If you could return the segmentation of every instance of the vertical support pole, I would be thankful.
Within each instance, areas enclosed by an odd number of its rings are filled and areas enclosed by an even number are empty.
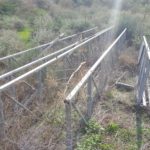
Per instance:
[[[142,111],[140,105],[136,105],[136,123],[137,137],[137,150],[140,150],[142,145],[142,136],[143,138],[142,129]]]
[[[92,77],[90,76],[89,80],[88,78],[87,89],[87,119],[91,119],[90,118],[92,114],[93,103],[92,90]]]
[[[138,99],[137,104],[140,105],[142,101],[143,95],[145,88],[147,80],[149,75],[150,67],[149,68],[150,63],[148,58],[146,58],[146,61],[144,67],[143,65],[144,69],[140,78],[138,79],[140,79],[138,85]]]
[[[72,122],[71,111],[71,107],[72,107],[70,102],[65,102],[65,113],[66,127],[66,150],[73,150],[73,142],[72,127]]]
[[[48,68],[43,68],[42,72],[43,76],[42,74],[42,81],[44,85],[44,81],[47,77]],[[45,63],[46,63],[46,61],[42,62]]]
[[[66,67],[67,69],[66,65],[67,67],[67,59],[65,55],[63,62],[63,66],[64,74],[64,80],[66,84],[67,80],[67,72]]]
[[[138,58],[138,64],[140,64],[144,51],[145,46],[144,45],[144,41],[141,45]]]
[[[15,85],[14,84],[11,88],[10,93],[13,98],[17,100],[17,94]],[[13,69],[12,65],[13,59],[11,58],[9,59],[8,60],[8,71],[11,71]],[[14,104],[14,107],[13,108],[15,112],[18,108],[18,105]],[[9,76],[8,79],[9,81],[13,79],[14,78],[13,75]]]
[[[42,98],[42,90],[43,86],[44,82],[43,84],[44,80],[43,73],[42,71],[44,70],[40,70],[37,75],[38,81],[38,86],[37,84],[38,92],[38,99],[41,100]]]
[[[0,91],[0,138],[2,139],[3,138],[5,134],[4,129],[4,115],[3,106],[2,95]]]
[[[91,41],[90,43],[88,43],[87,47],[88,59],[86,59],[90,62],[89,63],[88,65],[91,66],[92,65],[94,61],[94,56],[95,58],[94,54],[93,50],[94,52]]]
[[[107,37],[108,43],[106,44],[110,44],[112,39],[112,31],[110,30],[109,29]]]
[[[83,33],[81,33],[80,40],[81,41],[85,38]]]

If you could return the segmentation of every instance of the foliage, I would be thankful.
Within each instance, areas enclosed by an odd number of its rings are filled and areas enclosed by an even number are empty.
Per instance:
[[[57,17],[53,19],[55,20],[54,21],[52,27],[53,31],[57,33],[58,32],[59,32],[63,24],[62,20],[60,19],[62,18]]]
[[[41,0],[37,0],[36,3],[39,8],[43,9],[48,10],[50,6],[50,2],[49,1]]]
[[[20,40],[16,32],[11,30],[1,30],[0,35],[0,55],[3,56],[7,55],[7,54],[16,52],[22,50],[24,46],[23,42]]]
[[[122,128],[119,132],[119,135],[118,135],[121,140],[126,143],[131,142],[132,142],[135,137],[135,134],[133,133],[134,132],[128,129],[123,128],[123,130]]]
[[[103,130],[103,128],[94,120],[90,120],[88,124],[85,128],[86,133],[89,134],[91,133],[96,134]]]
[[[105,28],[109,26],[109,18],[113,8],[115,0],[0,0],[0,57],[5,56],[8,54],[20,51],[27,48],[28,44],[32,45],[37,45],[45,43],[55,39],[61,32],[71,34],[75,33],[80,32],[94,26],[98,26],[100,30]],[[124,149],[135,150],[135,133],[131,129],[127,128],[120,127],[116,122],[112,122],[108,124],[103,128],[95,121],[91,120],[84,130],[84,134],[79,141],[77,146],[77,150],[115,150],[119,147],[116,146],[118,141],[124,146]],[[127,37],[129,46],[135,45],[139,47],[143,34],[150,35],[150,22],[149,15],[150,9],[149,5],[146,5],[146,0],[130,0],[126,1],[124,0],[122,8],[120,12],[120,21],[118,31],[119,32],[125,28],[127,28]],[[56,112],[54,109],[53,105],[49,105],[52,107],[47,109],[52,110],[46,114],[46,123],[57,127],[63,124],[64,118],[64,110],[60,109]],[[56,101],[56,93],[58,85],[57,85],[52,88],[48,90],[49,98],[50,101]],[[26,55],[18,59],[21,63],[25,63],[27,59],[31,60],[35,56],[37,56],[37,52],[33,52]],[[123,63],[128,61],[129,66],[135,66],[134,62],[124,55]],[[105,94],[108,99],[116,99],[112,90]],[[144,139],[146,136],[148,144],[150,138],[149,131],[144,131]],[[21,131],[24,132],[23,124],[20,123]],[[46,111],[44,105],[42,113]],[[32,123],[26,122],[27,126]],[[16,136],[13,131],[12,137]],[[20,131],[18,138],[21,135],[22,135]],[[53,85],[50,82],[49,87]],[[15,139],[17,143],[20,141]],[[0,148],[1,149],[8,149],[6,148]],[[131,48],[130,51],[134,51]],[[27,130],[30,130],[29,126]],[[49,131],[48,134],[52,134]],[[50,141],[52,139],[46,139]],[[117,141],[115,144],[115,139]],[[77,114],[73,114],[74,116]],[[17,123],[21,120],[17,121]],[[19,124],[15,124],[16,126]]]
[[[0,1],[0,14],[3,15],[13,15],[11,14],[15,13],[16,10],[19,3],[19,1],[17,0],[12,0],[14,1],[10,0],[6,0],[4,1]]]
[[[85,30],[90,27],[90,23],[85,21],[73,21],[73,23],[72,21],[68,27],[69,28],[75,32],[80,32],[84,30]]]
[[[101,135],[97,134],[91,134],[86,136],[85,136],[83,140],[82,140],[80,144],[78,144],[77,149],[78,150],[95,150],[100,148],[101,139]]]
[[[50,124],[55,126],[59,126],[64,124],[64,112],[63,114],[64,110],[61,109],[63,108],[59,108],[56,110],[52,110],[48,112],[47,113],[45,118],[46,122],[50,123]]]
[[[123,16],[120,21],[118,29],[119,29],[119,32],[125,28],[127,28],[127,32],[126,36],[129,42],[130,40],[131,44],[133,43],[133,39],[137,36],[141,29],[140,28],[137,23],[139,20],[140,19],[134,16],[129,15],[131,14],[126,14],[124,15]]]
[[[118,131],[119,127],[119,125],[113,122],[112,122],[109,124],[108,125],[106,129],[106,132],[109,134],[114,134]]]
[[[90,0],[73,0],[74,3],[78,5],[80,5],[91,6],[92,5],[92,1]]]
[[[90,120],[88,125],[87,125],[85,129],[86,133],[81,140],[81,141],[82,142],[78,143],[77,148],[76,150],[95,150],[99,149],[104,150],[111,150],[113,149],[113,145],[105,143],[104,142],[102,138],[103,138],[103,134],[104,130],[96,121],[92,120]]]
[[[24,29],[18,32],[18,33],[20,37],[24,42],[28,42],[29,41],[31,36],[31,32],[30,28],[24,28]]]
[[[109,99],[113,99],[114,98],[113,91],[114,90],[108,90],[106,93],[106,97]]]
[[[0,20],[1,18],[0,23],[0,29],[10,29],[8,30],[12,29],[10,30],[15,30],[19,31],[23,29],[25,25],[26,24],[24,20],[19,18],[16,16],[1,16]]]

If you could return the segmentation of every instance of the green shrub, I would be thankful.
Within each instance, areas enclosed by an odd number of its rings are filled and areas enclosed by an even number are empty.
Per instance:
[[[27,42],[30,40],[31,34],[31,29],[29,28],[24,28],[23,30],[18,32],[19,35],[22,40],[22,41]]]
[[[88,124],[85,128],[86,133],[88,134],[92,133],[96,134],[99,133],[102,128],[101,127],[95,120],[90,120]]]
[[[48,10],[50,6],[50,2],[49,1],[41,0],[36,0],[36,3],[39,8],[43,9]]]
[[[73,0],[74,3],[78,5],[80,5],[91,6],[93,2],[90,0]]]
[[[55,32],[54,34],[51,30],[45,29],[40,29],[33,32],[33,38],[31,39],[31,43],[34,43],[34,45],[43,44],[47,42],[51,42],[49,41],[54,40],[55,36],[56,38]]]
[[[16,21],[14,24],[14,28],[18,31],[22,31],[25,27],[23,22],[19,20],[20,21]]]
[[[89,22],[84,21],[80,20],[82,21],[74,21],[69,24],[68,28],[70,28],[73,32],[77,33],[75,32],[81,32],[89,28],[91,27],[89,26],[91,26]]]
[[[19,39],[18,35],[15,31],[9,30],[1,30],[0,35],[0,56],[4,56],[10,53],[15,53],[13,52],[21,51],[24,47],[24,46],[23,42]]]
[[[58,31],[59,33],[63,25],[62,19],[58,17],[57,17],[53,20],[52,29],[53,31],[57,33]]]
[[[126,129],[122,129],[120,130],[118,135],[121,140],[126,143],[133,142],[135,137],[135,133],[133,133],[133,131]]]
[[[19,31],[23,30],[27,23],[25,22],[27,21],[23,21],[25,20],[18,18],[20,17],[14,16],[1,16],[0,21],[0,28],[3,29],[15,30]]]
[[[100,149],[101,150],[114,150],[114,146],[110,144],[101,144]]]
[[[119,127],[119,125],[113,122],[112,122],[107,126],[106,131],[106,132],[110,134],[114,134],[118,131]]]
[[[102,142],[101,135],[99,134],[92,134],[85,136],[83,140],[82,140],[80,144],[77,145],[77,149],[75,150],[95,150],[100,148],[101,140]]]
[[[125,14],[120,20],[120,22],[118,28],[118,32],[121,32],[124,28],[128,28],[127,29],[126,37],[129,43],[129,45],[133,44],[133,42],[135,39],[135,37],[139,36],[140,32],[142,32],[142,30],[140,26],[140,18],[138,17],[133,16],[130,14]]]
[[[16,10],[19,3],[19,1],[17,0],[11,1],[13,0],[6,0],[4,1],[0,1],[0,14],[3,15],[10,15],[14,13],[15,13]]]
[[[80,142],[80,143],[77,144],[77,150],[94,150],[101,149],[102,139],[102,134],[103,128],[101,128],[101,126],[94,120],[90,120],[88,124],[85,129],[86,133],[85,131],[85,134]]]
[[[114,98],[113,91],[114,90],[110,90],[106,92],[106,95],[107,99],[113,99]]]

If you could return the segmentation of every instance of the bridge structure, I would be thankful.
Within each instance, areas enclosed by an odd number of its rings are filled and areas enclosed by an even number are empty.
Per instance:
[[[119,35],[113,36],[114,27],[110,27],[98,32],[96,27],[67,37],[58,37],[53,41],[27,50],[19,52],[6,56],[0,58],[0,62],[5,63],[6,69],[0,76],[1,85],[0,86],[0,137],[6,137],[6,130],[5,125],[8,120],[14,119],[16,113],[23,113],[27,112],[35,117],[30,106],[31,103],[36,100],[41,102],[45,97],[45,90],[48,85],[46,82],[49,75],[60,81],[61,90],[65,89],[62,99],[64,101],[65,111],[65,120],[64,125],[66,129],[66,149],[69,150],[73,150],[77,140],[79,127],[86,125],[89,119],[91,118],[94,106],[104,93],[107,87],[109,82],[113,77],[113,70],[117,68],[118,60],[121,53],[125,50],[126,42],[126,33],[127,29],[124,29]],[[137,89],[138,93],[139,93],[137,103],[141,103],[144,95],[140,93],[146,93],[144,87],[148,81],[147,69],[146,74],[142,66],[148,67],[149,52],[149,48],[145,36],[141,48],[139,59],[139,70],[140,74],[137,87],[142,87]],[[20,63],[20,57],[23,58],[25,54],[31,53],[34,52],[34,57],[28,58],[25,64]],[[74,84],[70,82],[73,76],[80,71],[82,75]],[[12,112],[7,112],[5,105],[9,102]],[[140,81],[146,78],[145,85]],[[13,66],[13,62],[18,63],[17,67]],[[86,65],[83,72],[82,65]],[[58,45],[60,41],[63,45]],[[148,57],[145,62],[145,58]],[[78,115],[78,117],[74,116]]]

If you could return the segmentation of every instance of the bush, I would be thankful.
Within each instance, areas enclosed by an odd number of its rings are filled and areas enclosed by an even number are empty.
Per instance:
[[[20,51],[24,48],[24,44],[23,43],[19,38],[16,32],[15,31],[7,30],[2,30],[0,33],[0,46],[1,50],[0,52],[0,56],[4,56],[10,53],[14,53],[15,52]]]
[[[92,1],[90,0],[73,0],[74,3],[78,5],[80,5],[91,6],[92,5]]]
[[[19,5],[19,1],[17,0],[11,1],[13,0],[6,0],[4,1],[0,1],[0,14],[3,15],[9,15],[14,14],[16,10],[18,5]]]
[[[27,42],[29,42],[31,35],[31,29],[29,28],[24,28],[23,30],[18,32],[20,37],[22,40],[23,41],[26,43]]]
[[[85,21],[74,21],[70,23],[68,27],[69,28],[74,32],[77,33],[77,32],[81,32],[89,28],[90,28],[90,23]]]
[[[114,4],[114,0],[101,0],[102,4],[108,6],[106,7],[112,8]]]
[[[41,0],[36,0],[36,3],[39,8],[43,9],[48,10],[50,6],[50,2],[49,1]]]
[[[23,22],[19,20],[20,21],[16,21],[14,24],[14,28],[18,31],[22,31],[24,28],[25,27]]]
[[[88,126],[85,128],[86,132],[86,133],[90,134],[91,133],[95,134],[99,133],[102,128],[100,126],[95,120],[90,120]]]
[[[60,32],[61,29],[63,25],[63,23],[61,19],[62,18],[57,17],[55,18],[54,18],[52,26],[52,30],[57,33]]]
[[[83,138],[80,143],[77,144],[77,150],[94,150],[98,149],[107,150],[105,149],[107,146],[102,143],[102,134],[103,128],[101,128],[101,127],[96,121],[92,120],[90,120],[86,128],[85,129],[86,133],[84,137]],[[108,150],[110,149],[106,149]]]
[[[19,31],[23,29],[25,27],[26,23],[25,21],[21,19],[16,16],[1,16],[0,20],[1,18],[0,23],[0,28],[3,29],[15,30]]]
[[[138,17],[133,16],[129,14],[125,14],[120,20],[120,22],[118,26],[118,32],[120,32],[125,28],[127,28],[126,38],[127,38],[129,46],[130,45],[132,45],[134,40],[136,39],[134,38],[138,36],[140,31],[141,31],[140,24],[140,18]]]
[[[106,129],[106,132],[110,134],[114,134],[118,131],[119,127],[119,125],[115,123],[113,123],[113,122],[109,124]]]
[[[49,29],[51,27],[52,21],[51,17],[47,14],[45,12],[45,14],[38,16],[33,20],[33,28],[37,30],[42,29]]]
[[[132,130],[125,129],[121,129],[119,132],[119,135],[118,135],[122,141],[126,143],[133,142],[133,141],[135,138],[135,132],[134,134]]]
[[[44,29],[41,29],[34,31],[33,35],[32,42],[33,43],[36,45],[41,44],[45,44],[43,43],[49,42],[55,38],[53,37],[56,37],[54,33],[50,30]]]

